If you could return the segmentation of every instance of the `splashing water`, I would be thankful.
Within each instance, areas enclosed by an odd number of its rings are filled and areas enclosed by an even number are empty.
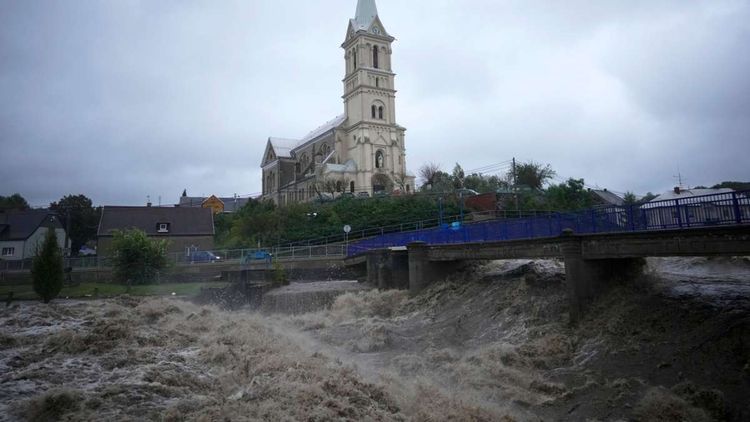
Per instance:
[[[303,303],[290,315],[222,310],[170,298],[141,300],[128,297],[94,301],[59,301],[50,305],[19,303],[0,311],[0,420],[76,420],[218,420],[507,420],[746,420],[750,353],[750,308],[747,297],[718,288],[703,296],[697,288],[685,295],[685,283],[707,284],[705,266],[697,261],[651,262],[653,270],[667,275],[615,289],[596,303],[587,317],[576,328],[568,325],[563,265],[556,261],[498,261],[477,267],[412,297],[401,291],[352,291],[336,297],[325,310],[307,313]],[[729,284],[746,286],[750,281],[740,262],[727,262]],[[715,261],[711,261],[710,281],[721,284]],[[294,288],[274,299],[280,304],[296,294]]]

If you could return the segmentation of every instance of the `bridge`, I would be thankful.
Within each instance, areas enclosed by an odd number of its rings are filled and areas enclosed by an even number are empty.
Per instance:
[[[644,257],[689,256],[735,256],[750,255],[750,199],[747,192],[725,194],[651,203],[641,206],[599,208],[566,214],[558,213],[518,220],[497,220],[464,225],[454,224],[426,230],[388,234],[358,241],[349,246],[347,264],[366,266],[368,280],[382,288],[407,288],[414,293],[454,271],[467,261],[528,258],[560,258],[564,260],[569,293],[571,321],[576,321],[594,299],[619,280],[627,280],[641,272]]]

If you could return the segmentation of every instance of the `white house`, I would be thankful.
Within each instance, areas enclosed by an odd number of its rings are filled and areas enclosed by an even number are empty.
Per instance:
[[[662,194],[651,201],[641,206],[650,227],[659,226],[666,228],[673,227],[687,227],[696,225],[736,223],[738,220],[745,221],[750,218],[750,201],[746,195],[736,193],[733,189],[726,188],[716,189],[683,189],[675,186],[674,190]]]
[[[0,213],[0,260],[20,260],[32,258],[43,241],[49,229],[56,230],[58,245],[63,250],[65,246],[65,231],[58,215],[48,210],[30,210],[26,211],[12,211]]]

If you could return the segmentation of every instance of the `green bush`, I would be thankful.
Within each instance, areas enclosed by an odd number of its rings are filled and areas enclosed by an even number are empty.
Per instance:
[[[115,281],[130,284],[146,284],[156,281],[159,272],[168,266],[167,253],[168,241],[151,239],[141,230],[134,229],[123,231],[115,231],[113,235],[113,247],[114,257],[113,264]]]
[[[274,271],[273,276],[273,285],[277,287],[289,285],[290,284],[286,273],[282,265],[278,261],[274,261],[273,266]]]
[[[37,251],[32,263],[32,271],[33,289],[45,303],[49,303],[53,299],[58,296],[63,286],[64,275],[62,254],[57,241],[57,237],[54,229],[49,228],[41,247]]]

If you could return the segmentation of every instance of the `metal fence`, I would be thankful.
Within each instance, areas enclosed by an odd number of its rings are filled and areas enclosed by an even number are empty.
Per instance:
[[[406,245],[411,242],[422,241],[431,244],[448,244],[527,239],[559,236],[564,230],[569,229],[578,234],[630,232],[655,230],[682,229],[723,225],[737,225],[750,223],[750,191],[745,191],[652,202],[642,205],[603,207],[568,213],[550,213],[546,215],[514,219],[503,219],[467,224],[458,223],[446,224],[433,229],[387,234],[354,242],[348,247],[348,255],[352,256],[374,249]]]
[[[546,212],[530,212],[531,216],[522,214],[514,215],[490,213],[467,214],[468,220],[489,220],[466,223],[455,215],[441,220],[426,220],[418,222],[361,230],[348,239],[359,239],[346,243],[344,237],[327,238],[334,243],[324,244],[309,243],[257,249],[219,250],[211,251],[219,260],[195,260],[185,253],[169,254],[169,261],[176,265],[219,262],[247,264],[274,260],[292,260],[315,259],[357,255],[372,249],[405,245],[415,241],[423,241],[432,244],[444,244],[527,239],[558,236],[567,228],[579,234],[629,232],[672,229],[684,229],[722,225],[750,224],[750,191],[744,191],[651,202],[643,205],[603,207],[568,213]],[[90,257],[68,258],[65,265],[74,268],[109,268],[112,263],[109,257]],[[18,261],[0,261],[0,271],[31,270],[31,260]]]

